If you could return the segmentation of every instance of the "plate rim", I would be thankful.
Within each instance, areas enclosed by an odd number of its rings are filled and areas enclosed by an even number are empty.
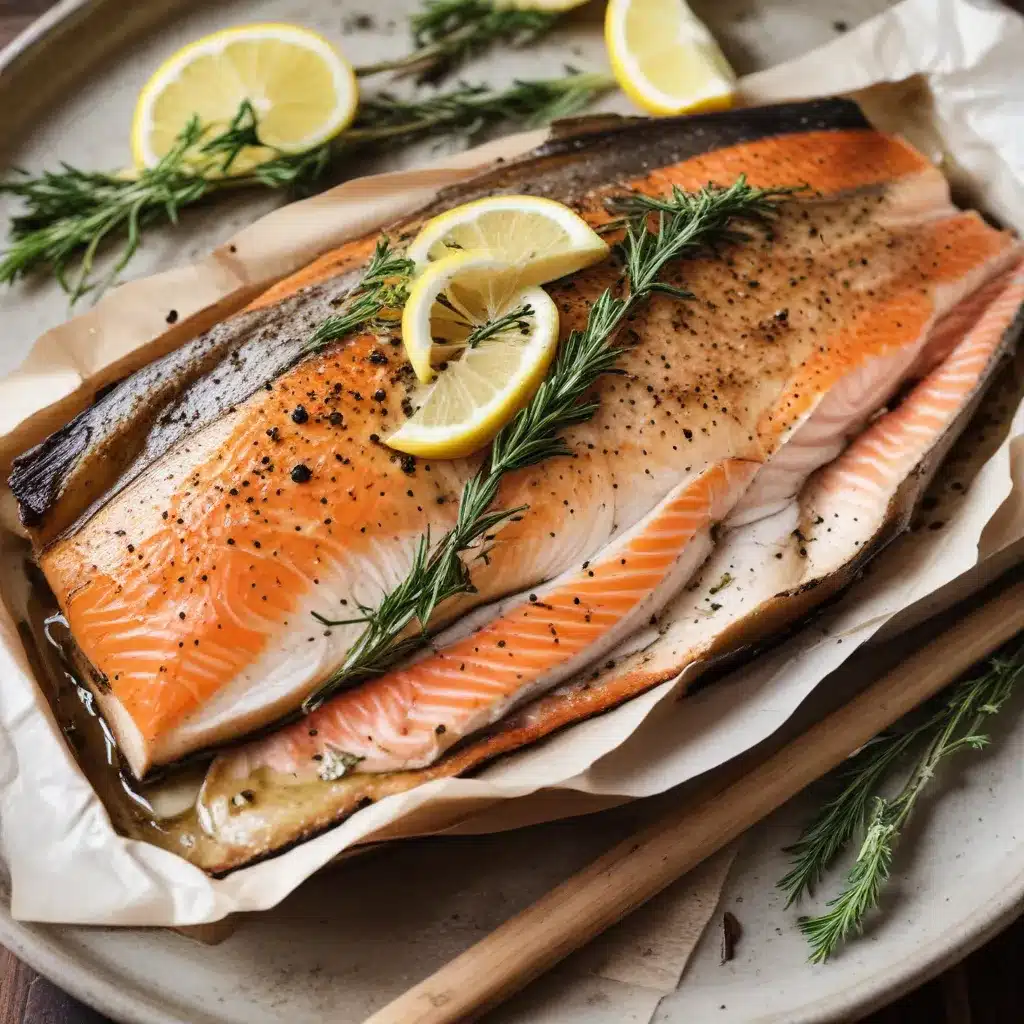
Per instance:
[[[852,998],[849,986],[818,998],[813,1006],[796,1009],[800,1012],[810,1009],[812,1014],[788,1019],[806,1024],[829,1024],[838,1014],[859,1016],[875,1011],[937,976],[983,945],[1015,920],[1024,910],[1024,864],[1016,870],[1015,885],[1001,886],[987,905],[979,910],[980,920],[976,930],[967,932],[947,945],[942,937],[916,948],[914,955],[900,961],[895,968],[867,987],[859,983],[856,997]],[[41,932],[61,926],[17,922],[12,916],[6,898],[0,906],[0,942],[25,963],[81,1002],[117,1020],[140,1024],[196,1024],[155,1003],[142,991],[127,989],[105,970],[96,970],[81,962]],[[945,929],[945,935],[956,936],[958,927]],[[942,952],[933,958],[936,947],[944,947]]]
[[[819,997],[813,1006],[801,1008],[812,1013],[799,1018],[807,1024],[827,1024],[837,1013],[862,1015],[873,1012],[933,978],[978,949],[1024,913],[1024,864],[1019,865],[1010,885],[1000,887],[990,900],[967,922],[960,921],[946,929],[947,941],[941,937],[917,948],[866,987],[861,983],[854,999],[848,989],[840,988],[831,994]],[[8,892],[0,903],[0,942],[24,963],[81,1002],[114,1019],[139,1024],[195,1024],[169,1010],[138,988],[127,988],[105,969],[98,969],[61,946],[48,932],[61,926],[20,922],[12,918]],[[0,50],[0,95],[10,86],[2,78],[20,62],[45,59],[46,42],[76,18],[110,5],[110,0],[59,0]],[[177,0],[173,4],[155,3],[149,8],[151,19],[138,25],[140,32],[167,17],[169,7],[189,8],[196,0]]]

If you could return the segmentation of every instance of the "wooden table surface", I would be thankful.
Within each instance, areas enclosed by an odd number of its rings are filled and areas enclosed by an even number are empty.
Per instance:
[[[1013,1024],[1024,1019],[1024,916],[1016,923],[958,965],[864,1021],[862,1024]],[[103,1024],[107,1019],[73,999],[0,947],[0,1024]],[[0,0],[0,48],[53,4],[56,0]],[[1014,6],[1024,5],[1024,0],[1017,0]]]

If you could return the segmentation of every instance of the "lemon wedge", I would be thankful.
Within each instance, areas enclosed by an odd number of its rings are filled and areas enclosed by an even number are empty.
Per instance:
[[[548,199],[524,195],[507,195],[489,197],[464,204],[427,222],[410,245],[408,255],[420,267],[460,251],[487,250],[496,258],[516,268],[519,283],[524,286],[542,284],[582,269],[606,258],[610,248],[582,218],[566,206]]]
[[[247,147],[232,164],[231,173],[242,173],[272,155],[274,150],[299,153],[331,139],[351,122],[357,106],[357,87],[352,67],[325,38],[303,27],[275,22],[229,28],[198,39],[175,53],[153,74],[140,93],[133,118],[132,149],[136,166],[154,166],[174,145],[177,137],[192,117],[197,115],[201,123],[222,130],[230,124],[243,101],[248,100],[256,112],[261,147]]]
[[[403,313],[402,334],[408,356],[420,380],[434,382],[411,397],[415,411],[385,442],[391,447],[413,455],[457,459],[481,448],[527,403],[543,379],[558,347],[559,315],[553,300],[539,286],[518,284],[516,269],[485,251],[459,252],[432,263],[413,285]]]
[[[708,110],[728,109],[733,103],[736,77],[710,32],[683,0],[609,0],[605,18],[605,39],[613,71],[620,85],[633,101],[650,113],[667,115]]]

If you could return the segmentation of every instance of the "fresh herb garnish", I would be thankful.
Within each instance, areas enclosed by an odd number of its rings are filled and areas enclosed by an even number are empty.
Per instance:
[[[627,294],[619,297],[611,287],[603,292],[591,307],[585,329],[572,331],[560,349],[553,368],[525,408],[498,432],[484,466],[465,484],[455,525],[434,545],[428,532],[420,538],[408,575],[376,608],[362,606],[358,617],[338,621],[313,613],[325,627],[363,622],[364,630],[349,649],[341,666],[302,706],[310,712],[334,694],[390,667],[396,660],[424,642],[426,629],[437,605],[452,597],[474,591],[470,573],[461,555],[478,546],[477,558],[485,557],[488,549],[480,544],[505,523],[520,516],[527,508],[493,508],[504,475],[553,457],[572,455],[562,432],[594,416],[598,404],[585,398],[600,376],[613,370],[622,351],[613,345],[618,327],[655,292],[665,292],[681,298],[690,294],[659,280],[667,264],[692,255],[724,237],[743,237],[729,227],[734,221],[763,222],[775,212],[777,201],[791,190],[754,188],[742,176],[728,189],[710,185],[693,194],[676,189],[654,220],[631,203],[620,248]]]
[[[607,74],[590,72],[573,72],[561,77],[535,80],[517,80],[509,87],[497,90],[486,86],[462,83],[448,91],[417,99],[403,99],[387,93],[379,93],[363,100],[356,123],[337,140],[343,145],[362,145],[396,139],[407,140],[436,132],[473,137],[495,124],[516,122],[531,126],[539,126],[576,113],[602,94],[616,88],[615,80]]]
[[[824,963],[851,934],[861,932],[865,916],[876,907],[889,874],[894,848],[917,801],[941,762],[964,749],[983,749],[989,742],[984,723],[1004,706],[1024,670],[1024,646],[1007,657],[994,658],[982,674],[953,688],[947,695],[937,698],[916,724],[900,724],[865,745],[838,774],[843,789],[821,809],[789,851],[794,859],[792,870],[777,884],[787,895],[787,907],[805,893],[811,893],[826,871],[857,836],[862,836],[860,849],[839,895],[827,903],[828,910],[820,916],[800,918],[799,925],[811,946],[810,962]],[[879,790],[909,751],[921,743],[925,744],[899,792],[894,797],[879,796]]]
[[[318,774],[321,780],[329,782],[338,780],[351,772],[365,758],[347,751],[328,748],[323,752],[319,767]]]
[[[530,329],[529,321],[535,314],[533,307],[528,304],[523,304],[517,307],[472,328],[465,340],[465,345],[470,348],[475,348],[482,342],[515,330],[524,335],[529,333]]]
[[[255,185],[278,188],[314,181],[328,165],[324,147],[298,155],[278,154],[245,174],[227,177],[242,150],[255,142],[256,114],[247,100],[224,131],[214,134],[194,116],[178,136],[172,149],[152,168],[123,173],[85,172],[65,163],[58,172],[43,172],[38,178],[18,170],[15,177],[0,183],[0,191],[23,199],[27,210],[11,218],[9,247],[0,260],[0,282],[8,284],[37,269],[49,269],[74,302],[90,289],[105,286],[124,269],[138,248],[144,230],[158,222],[176,223],[180,209],[198,202],[214,190]],[[121,249],[110,273],[100,283],[93,279],[94,260],[102,244],[121,238]]]
[[[423,9],[416,12],[410,18],[414,50],[406,56],[356,68],[357,75],[364,76],[387,71],[396,71],[415,74],[422,80],[437,81],[467,59],[498,43],[509,43],[515,46],[524,46],[549,31],[561,14],[498,5],[490,0],[427,0]]]
[[[396,312],[403,307],[408,297],[408,286],[416,269],[413,261],[395,253],[387,236],[382,236],[378,241],[374,252],[359,283],[348,296],[341,312],[323,320],[304,349],[306,353],[316,351],[336,339],[358,331],[385,333],[395,327],[396,319],[382,319],[381,314],[388,310]]]
[[[0,191],[22,199],[26,209],[11,219],[8,248],[0,258],[0,283],[9,284],[34,271],[49,270],[74,302],[87,292],[106,288],[123,270],[137,250],[145,230],[159,223],[176,224],[181,210],[215,194],[247,187],[308,190],[344,152],[432,135],[456,135],[468,138],[504,122],[541,124],[573,113],[615,84],[607,75],[572,74],[559,78],[515,83],[503,91],[463,84],[450,91],[420,100],[403,100],[384,94],[364,100],[354,125],[331,142],[299,154],[274,153],[270,158],[241,173],[231,174],[242,151],[259,143],[257,116],[250,102],[243,101],[231,123],[221,132],[193,117],[179,135],[172,148],[155,167],[117,173],[82,171],[70,165],[34,177],[23,171],[0,183]],[[111,270],[99,280],[94,279],[94,263],[102,247],[119,241],[122,245]]]

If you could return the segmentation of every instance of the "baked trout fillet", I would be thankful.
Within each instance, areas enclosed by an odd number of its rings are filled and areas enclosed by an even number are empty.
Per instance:
[[[366,800],[459,770],[637,693],[698,658],[781,628],[841,585],[903,520],[924,467],[948,443],[996,363],[1019,301],[1016,240],[953,206],[942,175],[906,143],[871,130],[853,103],[823,101],[656,122],[632,121],[560,139],[440,196],[431,208],[388,232],[407,239],[424,217],[486,194],[527,191],[567,203],[594,225],[607,221],[606,200],[630,189],[652,195],[747,177],[755,186],[807,186],[784,204],[769,233],[675,267],[666,280],[695,294],[691,302],[656,294],[623,332],[621,370],[595,388],[598,414],[566,435],[572,457],[552,459],[505,479],[498,503],[530,509],[489,542],[489,559],[473,561],[474,596],[443,606],[431,629],[450,624],[425,655],[328,702],[310,717],[216,759],[200,800],[211,843],[195,847],[194,860],[223,871],[322,829]],[[16,463],[10,482],[101,708],[135,774],[258,729],[293,711],[341,664],[361,625],[321,626],[312,613],[344,619],[405,579],[421,535],[439,536],[455,522],[459,495],[481,458],[442,462],[400,456],[379,443],[402,419],[412,378],[399,350],[371,335],[351,336],[313,356],[300,355],[312,330],[350,291],[376,239],[350,243],[279,284],[245,311],[131,377]],[[584,325],[592,301],[621,274],[612,260],[550,285],[565,334]],[[719,561],[743,555],[756,582],[730,612],[724,599],[692,610],[693,586],[715,588]],[[862,448],[931,385],[920,415],[878,448]],[[848,504],[870,474],[882,512],[851,516]],[[792,522],[787,533],[823,541],[794,555],[774,532]],[[572,679],[605,665],[583,688]]]

